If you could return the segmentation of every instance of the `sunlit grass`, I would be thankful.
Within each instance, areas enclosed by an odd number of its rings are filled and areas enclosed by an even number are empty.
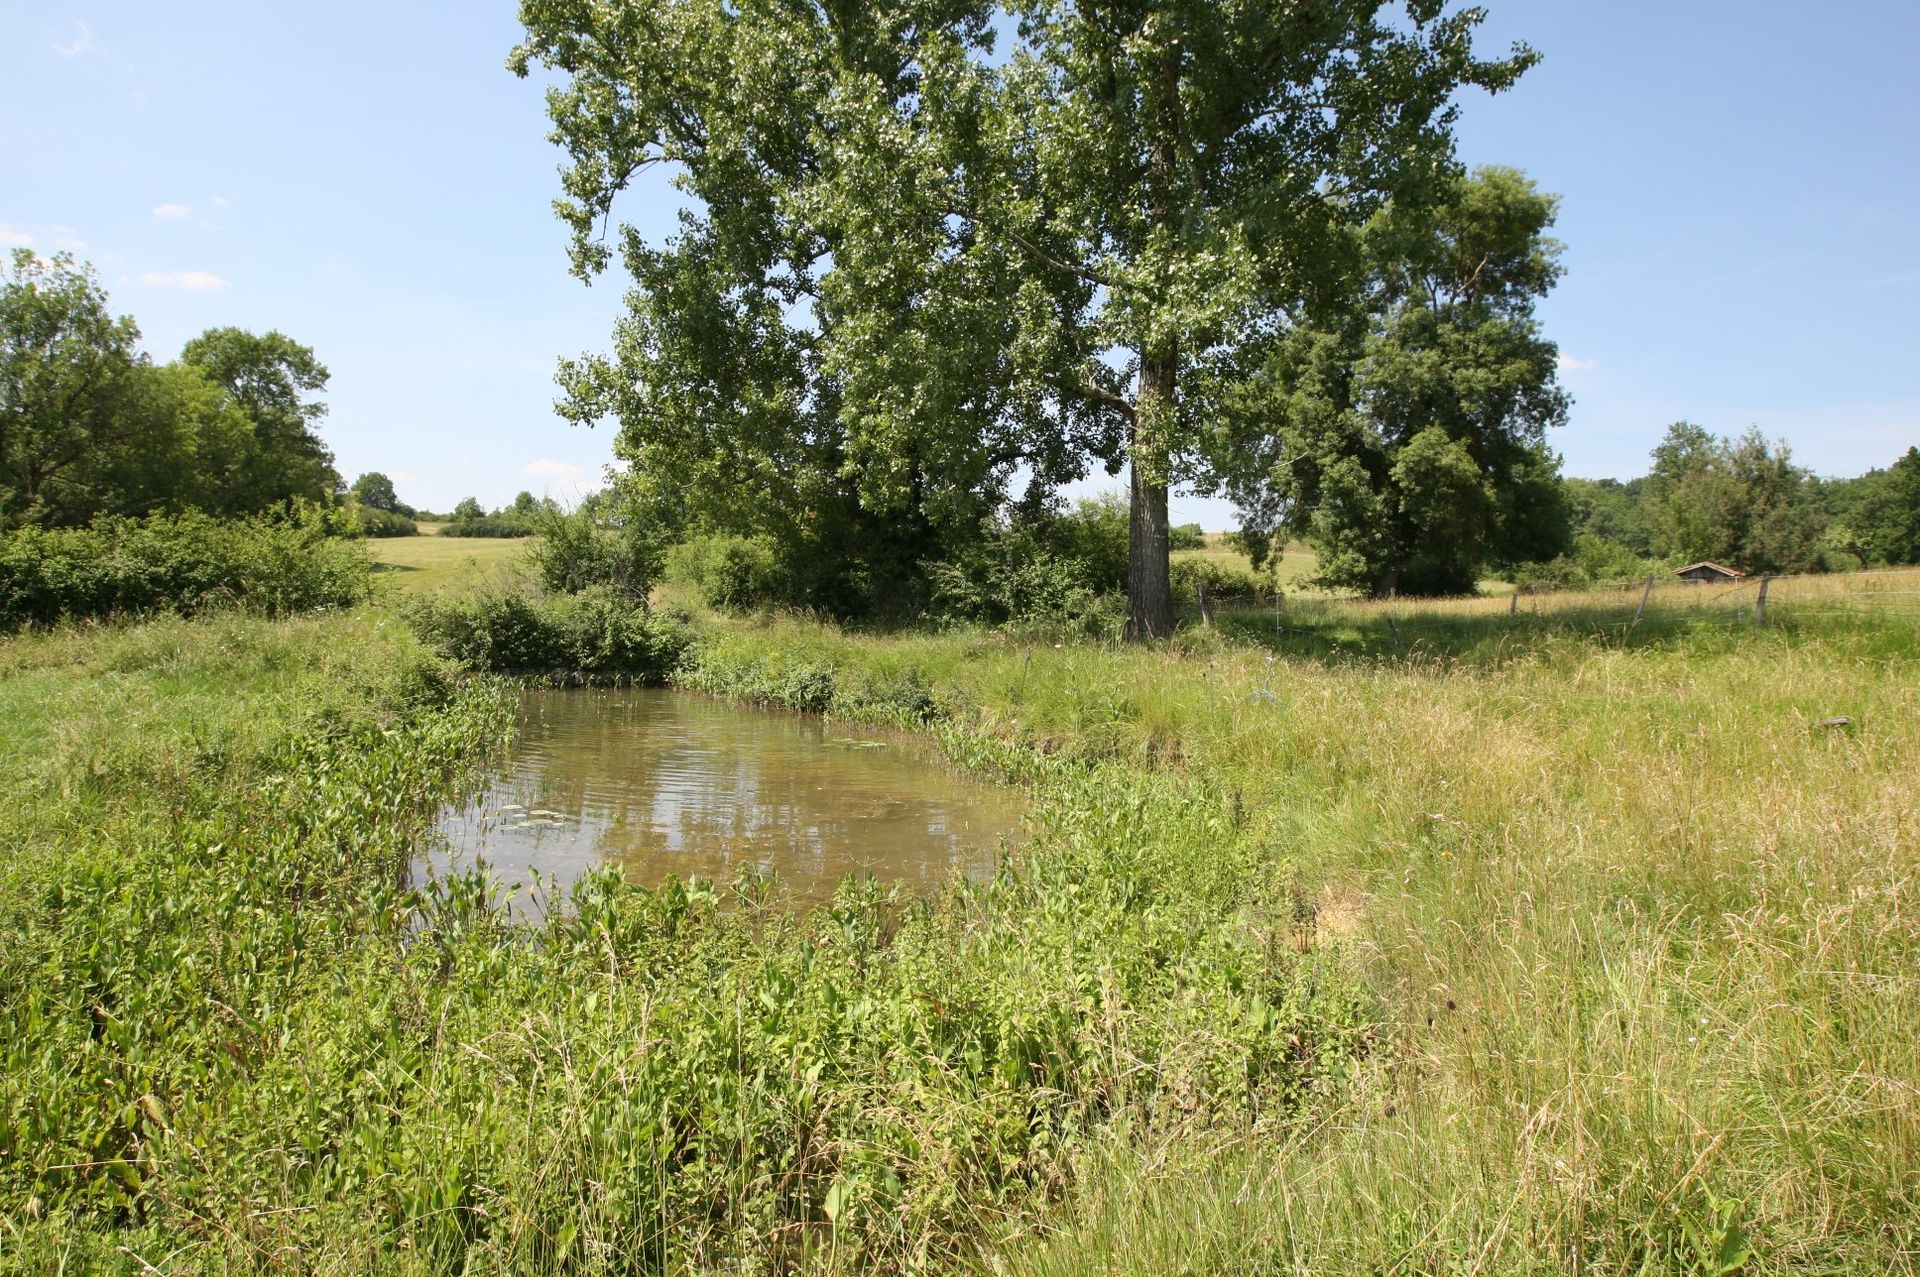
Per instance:
[[[13,1196],[83,1213],[7,1216],[0,1267],[55,1268],[63,1256],[258,1271],[296,1252],[313,1271],[614,1268],[647,1237],[670,1238],[664,1271],[940,1271],[980,1264],[1010,1274],[1914,1272],[1920,1243],[1920,623],[1907,608],[1918,572],[1774,582],[1763,626],[1737,595],[1658,589],[1636,627],[1636,593],[1523,603],[1294,599],[1149,650],[988,631],[864,635],[793,617],[708,623],[681,682],[702,690],[931,728],[963,760],[1040,788],[1035,837],[1000,881],[900,915],[857,891],[811,920],[727,914],[707,896],[595,888],[537,945],[498,934],[471,882],[414,918],[392,875],[433,774],[408,762],[424,740],[450,758],[467,728],[442,730],[452,684],[396,617],[370,612],[279,623],[225,617],[23,635],[0,642],[0,831],[18,851],[0,873],[8,1070],[0,1079]],[[145,1197],[27,1167],[20,1159],[137,1168]]]
[[[1081,1163],[1088,1189],[1064,1234],[995,1260],[1014,1273],[1709,1271],[1750,1248],[1738,1272],[1912,1271],[1920,1233],[1920,656],[1920,630],[1900,602],[1911,573],[1787,584],[1761,629],[1743,614],[1656,602],[1630,640],[1600,626],[1522,622],[1477,603],[1443,605],[1502,628],[1500,642],[1463,641],[1444,653],[1251,651],[1198,631],[1160,651],[1057,645],[988,634],[872,639],[798,622],[761,622],[713,640],[718,659],[840,671],[911,670],[978,730],[1065,757],[1113,757],[1205,775],[1244,802],[1258,839],[1303,882],[1325,923],[1318,937],[1380,996],[1379,1050],[1307,1133],[1281,1140],[1206,1118],[1114,1133]],[[1333,604],[1365,622],[1397,604]]]
[[[430,594],[452,587],[475,586],[519,572],[524,564],[529,543],[526,539],[445,537],[425,534],[440,525],[421,525],[421,536],[370,539],[367,543],[376,568],[376,581],[389,582],[402,594]]]

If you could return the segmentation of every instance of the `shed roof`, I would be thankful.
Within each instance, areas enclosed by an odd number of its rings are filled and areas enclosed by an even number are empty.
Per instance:
[[[1738,569],[1722,565],[1709,561],[1703,561],[1687,565],[1676,570],[1675,574],[1683,576],[1701,569],[1706,569],[1733,578],[1743,578],[1746,574]]]

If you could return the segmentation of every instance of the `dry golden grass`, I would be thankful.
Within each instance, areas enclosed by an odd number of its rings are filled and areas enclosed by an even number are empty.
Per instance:
[[[1234,652],[1194,664],[1131,660],[1109,693],[1150,705],[1190,759],[1256,794],[1276,854],[1297,860],[1339,906],[1338,943],[1383,994],[1377,1059],[1312,1134],[1283,1144],[1256,1134],[1136,1133],[1090,1161],[1093,1190],[1074,1229],[1012,1263],[1013,1272],[1914,1272],[1920,1232],[1920,651],[1907,572],[1774,583],[1767,631],[1735,619],[1678,626],[1638,649],[1563,629],[1497,661],[1281,662],[1270,671]],[[1474,603],[1344,605],[1358,611],[1484,611]]]
[[[917,668],[989,733],[1195,771],[1229,791],[1321,912],[1313,943],[1378,995],[1373,1055],[1291,1127],[1228,1129],[1199,1120],[1118,1132],[1084,1154],[1084,1191],[1059,1234],[1017,1241],[993,1265],[1011,1274],[1920,1272],[1920,627],[1908,606],[1919,572],[1774,582],[1767,626],[1755,629],[1746,604],[1689,586],[1657,590],[1641,628],[1622,633],[1639,599],[1606,592],[1560,614],[1513,621],[1502,602],[1300,602],[1307,629],[1363,628],[1396,611],[1409,644],[1352,650],[1287,633],[1272,656],[1200,632],[1158,651],[1039,645],[987,636],[853,638],[791,621],[756,626],[750,641],[816,666]],[[1445,624],[1423,639],[1414,632],[1422,613]]]

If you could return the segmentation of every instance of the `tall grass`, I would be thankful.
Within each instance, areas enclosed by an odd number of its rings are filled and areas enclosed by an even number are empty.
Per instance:
[[[423,813],[504,721],[497,687],[455,684],[409,634],[357,616],[276,627],[239,618],[19,639],[0,647],[10,719],[48,702],[71,707],[10,760],[7,817],[30,850],[1,866],[0,1195],[10,1202],[0,1263],[15,1270],[676,1272],[895,1271],[963,1267],[982,1237],[1039,1217],[1067,1191],[1072,1154],[1118,1115],[1158,1125],[1200,1112],[1239,1127],[1287,1130],[1370,1048],[1361,991],[1296,943],[1299,888],[1246,832],[1244,814],[1202,778],[1051,765],[1023,748],[976,739],[979,760],[1026,770],[1039,784],[1034,848],[988,883],[908,902],[873,881],[849,881],[830,906],[796,919],[772,910],[753,884],[628,885],[614,872],[587,878],[537,931],[512,928],[482,874],[418,884],[404,872]],[[917,713],[912,682],[837,679],[832,696],[863,686],[873,712]],[[714,649],[708,676],[758,678],[745,649]]]
[[[1889,594],[1882,612],[1778,610],[1767,623],[1651,610],[1630,641],[1577,624],[1530,625],[1495,642],[1470,625],[1441,653],[1293,648],[1273,657],[1199,633],[1160,653],[1022,644],[995,635],[879,640],[778,623],[712,640],[704,657],[755,670],[710,684],[775,700],[806,687],[816,706],[861,713],[861,686],[878,678],[920,684],[939,714],[1056,757],[1103,758],[1204,776],[1245,806],[1250,835],[1305,885],[1313,947],[1381,997],[1378,1041],[1312,1130],[1285,1138],[1203,1114],[1167,1128],[1112,1131],[1076,1164],[1090,1186],[1071,1225],[1054,1240],[1019,1245],[995,1263],[1014,1273],[1913,1271],[1920,1230],[1920,970],[1920,631]]]
[[[683,685],[811,710],[928,727],[965,760],[1035,787],[1035,836],[992,882],[909,903],[859,881],[814,915],[782,916],[747,884],[637,886],[593,876],[535,932],[508,929],[478,876],[416,888],[393,877],[422,803],[499,728],[488,684],[461,690],[412,637],[373,618],[185,623],[0,643],[0,716],[26,729],[0,758],[5,828],[29,851],[0,867],[0,1006],[7,1018],[0,1135],[1,1254],[15,1269],[473,1271],[1191,1273],[1908,1272],[1920,1247],[1920,730],[1920,632],[1899,614],[1783,612],[1764,626],[1676,614],[1629,634],[1464,615],[1447,646],[1252,645],[1204,631],[1151,651],[973,633],[870,637],[785,619],[710,628],[675,674]]]

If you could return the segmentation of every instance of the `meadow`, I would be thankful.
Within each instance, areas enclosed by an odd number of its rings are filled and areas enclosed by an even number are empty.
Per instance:
[[[1736,598],[1658,590],[1634,625],[1635,598],[1368,603],[1289,596],[1147,650],[985,630],[871,635],[795,618],[699,619],[671,679],[692,690],[931,732],[961,765],[1033,791],[1033,836],[992,882],[907,901],[876,882],[848,882],[830,906],[794,917],[747,884],[634,885],[592,877],[538,929],[507,927],[478,874],[418,883],[406,871],[426,815],[506,740],[507,686],[468,674],[382,605],[283,620],[224,614],[0,638],[0,828],[16,851],[1,869],[0,1269],[13,1271],[1323,1273],[1882,1273],[1920,1268],[1920,900],[1920,639],[1904,573],[1779,588],[1764,626]]]
[[[446,537],[438,535],[440,524],[421,524],[419,536],[384,538],[367,542],[379,579],[403,595],[429,595],[456,586],[484,585],[508,579],[523,566],[529,542],[520,538]]]

